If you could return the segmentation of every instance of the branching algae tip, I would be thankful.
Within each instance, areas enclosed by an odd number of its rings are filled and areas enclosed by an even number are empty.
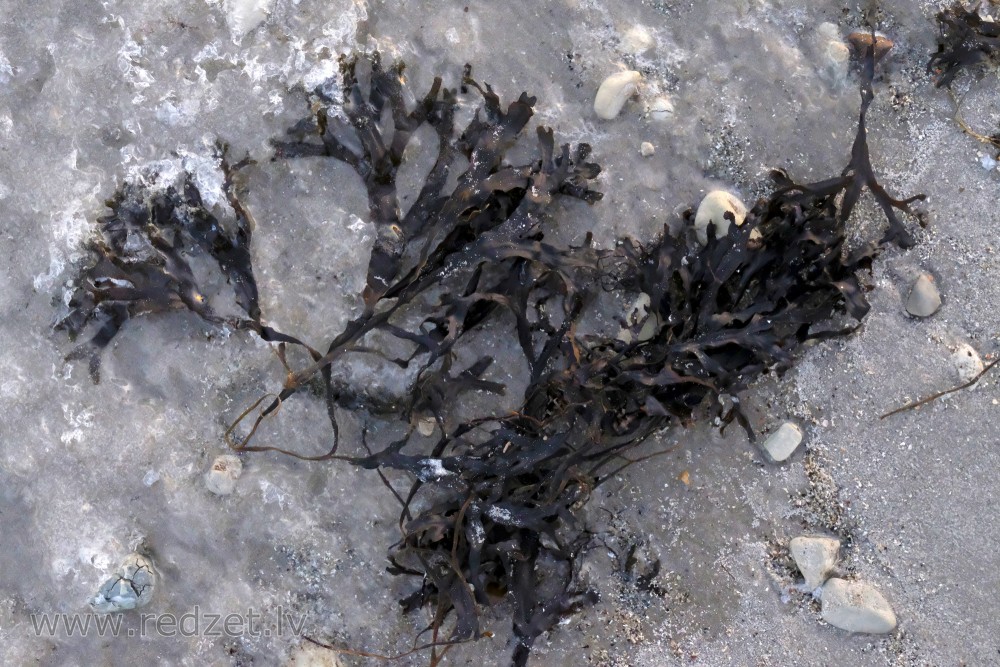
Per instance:
[[[504,157],[532,118],[535,99],[525,93],[504,107],[495,90],[472,79],[467,67],[460,91],[446,89],[439,78],[411,111],[404,102],[401,65],[386,69],[377,55],[342,60],[342,104],[316,91],[309,114],[274,144],[276,161],[318,156],[347,163],[357,172],[367,191],[370,220],[376,229],[359,316],[320,349],[264,323],[252,261],[253,221],[233,182],[244,163],[232,163],[219,151],[230,215],[211,214],[193,177],[157,192],[140,183],[125,183],[110,200],[89,247],[91,259],[80,271],[58,326],[74,337],[95,330],[68,358],[87,358],[96,383],[103,351],[130,318],[187,309],[211,325],[225,325],[272,343],[289,372],[282,388],[242,414],[225,436],[239,452],[272,450],[309,460],[334,460],[374,471],[399,502],[399,539],[388,551],[389,571],[412,578],[415,585],[401,603],[404,610],[431,609],[431,664],[449,645],[485,636],[480,611],[489,604],[509,610],[513,625],[512,665],[526,665],[533,642],[563,618],[597,599],[579,578],[580,556],[594,536],[577,515],[593,490],[637,458],[634,448],[669,425],[690,420],[699,405],[754,435],[736,400],[723,409],[720,398],[736,395],[762,373],[783,372],[806,341],[850,334],[870,310],[860,276],[884,246],[911,247],[914,238],[899,217],[918,198],[894,199],[876,182],[866,140],[866,115],[873,98],[874,50],[859,55],[861,109],[850,162],[840,175],[811,184],[797,184],[783,171],[772,172],[776,188],[719,238],[711,225],[704,247],[691,229],[679,239],[666,233],[645,243],[626,238],[613,248],[554,246],[544,240],[553,202],[562,196],[596,204],[602,195],[591,187],[600,170],[587,144],[556,146],[551,128],[537,128],[537,156],[526,164],[511,164]],[[529,370],[529,381],[516,411],[460,420],[449,411],[465,391],[505,392],[504,386],[487,378],[493,358],[474,349],[470,366],[456,367],[460,346],[488,321],[509,327]],[[387,360],[418,372],[407,398],[390,411],[332,379],[332,368],[350,355],[381,353],[365,343],[374,331],[406,344],[409,355]],[[334,443],[324,455],[309,456],[253,442],[256,426],[290,399],[314,400],[319,385]],[[622,323],[632,336],[579,334],[577,326],[601,289],[649,296],[648,313]],[[401,215],[395,179],[409,141],[426,124],[440,139],[437,157],[414,204]],[[353,410],[366,425],[384,419],[403,423],[406,436],[392,442],[340,445],[337,414]],[[882,237],[849,250],[845,232],[856,204],[867,189],[889,222]],[[209,305],[188,262],[201,256],[232,285],[239,316],[222,316]],[[465,129],[454,127],[458,95],[479,94],[483,105]],[[418,437],[416,415],[434,415],[437,437]],[[297,346],[309,356],[303,367],[292,369],[285,353]],[[391,129],[381,129],[383,115],[391,117]],[[834,320],[854,322],[835,329]]]

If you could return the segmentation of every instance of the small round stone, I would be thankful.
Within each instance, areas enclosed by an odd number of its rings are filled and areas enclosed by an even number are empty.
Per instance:
[[[672,101],[667,95],[661,95],[654,98],[649,104],[647,108],[647,117],[651,120],[659,122],[664,122],[670,120],[674,114],[674,106]]]
[[[430,437],[434,433],[437,423],[433,416],[423,416],[417,422],[417,430],[420,435],[426,437]]]
[[[907,312],[916,317],[927,317],[937,312],[942,303],[941,296],[932,276],[925,273],[919,276],[912,286],[905,305]]]
[[[872,33],[864,31],[857,31],[849,34],[847,38],[856,53],[860,56],[865,56],[872,47],[873,42]],[[894,42],[886,36],[880,33],[876,32],[874,38],[874,58],[876,62],[882,59],[894,46]]]
[[[822,591],[822,619],[831,625],[851,632],[881,634],[889,632],[896,627],[896,618],[893,610],[884,596],[868,583],[831,578],[824,585]]]
[[[628,99],[637,94],[638,90],[638,85],[642,78],[639,72],[630,70],[613,74],[604,79],[597,92],[594,103],[595,114],[600,118],[607,120],[613,119],[618,116]]]
[[[622,37],[621,43],[624,50],[631,54],[638,55],[647,52],[655,46],[655,41],[648,29],[641,25],[635,25],[627,30]]]
[[[819,535],[810,535],[793,538],[790,542],[789,551],[804,579],[806,588],[811,591],[822,585],[829,576],[836,564],[841,542],[835,538]]]
[[[984,368],[984,364],[979,354],[972,346],[963,343],[959,345],[952,355],[952,361],[962,382],[969,382],[983,372]]]
[[[651,142],[646,141],[641,143],[639,151],[641,156],[646,157],[652,156],[655,152],[655,147]]]
[[[801,443],[803,436],[801,429],[795,423],[789,422],[785,422],[775,431],[766,438],[763,444],[763,448],[774,462],[781,462],[787,460]]]
[[[236,481],[242,473],[242,464],[239,458],[230,454],[217,456],[210,469],[205,476],[205,483],[209,491],[217,495],[230,495],[235,489]]]
[[[699,242],[703,245],[708,244],[708,234],[707,229],[710,222],[715,224],[715,238],[720,238],[728,233],[730,222],[726,217],[726,213],[731,213],[737,226],[743,224],[747,214],[747,209],[745,205],[738,197],[724,190],[716,190],[708,193],[700,204],[695,215],[694,226]]]

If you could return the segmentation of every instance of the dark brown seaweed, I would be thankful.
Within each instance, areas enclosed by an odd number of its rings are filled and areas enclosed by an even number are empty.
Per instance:
[[[968,10],[962,2],[957,2],[937,15],[940,35],[937,53],[933,54],[927,66],[928,70],[938,74],[937,87],[949,87],[960,72],[964,69],[970,69],[982,63],[991,63],[995,65],[1000,55],[1000,23],[985,20],[979,13],[981,3],[977,2]]]
[[[775,193],[755,204],[743,224],[701,246],[692,232],[679,239],[666,233],[646,245],[627,238],[612,249],[553,246],[545,241],[550,205],[559,195],[596,203],[602,196],[590,187],[601,168],[588,161],[589,145],[556,147],[551,129],[537,129],[537,159],[524,165],[509,164],[504,156],[529,123],[535,100],[526,94],[504,108],[495,92],[466,76],[462,87],[481,95],[484,107],[461,133],[454,128],[458,92],[443,88],[440,78],[411,112],[405,109],[401,65],[385,70],[378,57],[342,62],[343,107],[316,92],[311,113],[275,145],[277,159],[325,156],[354,167],[368,191],[369,216],[378,231],[362,296],[364,311],[321,351],[305,348],[313,362],[290,372],[276,400],[262,399],[237,420],[226,437],[237,451],[278,450],[301,458],[338,460],[376,471],[400,503],[400,540],[389,549],[390,572],[416,579],[416,588],[400,604],[408,611],[430,605],[434,610],[432,657],[447,622],[450,643],[481,637],[480,609],[502,596],[512,604],[512,664],[525,665],[533,642],[567,614],[595,600],[595,592],[578,583],[579,556],[593,538],[578,513],[594,489],[636,459],[629,454],[668,425],[689,421],[707,404],[725,424],[737,419],[754,437],[736,398],[725,413],[720,398],[734,397],[762,374],[787,370],[805,341],[850,333],[869,310],[859,275],[885,245],[911,246],[914,239],[896,214],[918,198],[895,200],[876,181],[866,141],[866,117],[873,95],[874,52],[863,55],[859,125],[849,164],[840,176],[804,186],[775,171]],[[127,186],[109,203],[112,213],[99,221],[101,238],[92,245],[95,261],[83,271],[62,326],[75,335],[94,320],[99,332],[84,349],[98,355],[129,317],[187,307],[212,324],[225,322],[276,342],[284,364],[286,346],[303,344],[262,324],[248,251],[252,226],[227,177],[227,191],[237,224],[222,224],[206,211],[194,187],[153,197]],[[465,335],[487,323],[509,322],[527,369],[527,385],[516,411],[458,420],[453,409],[467,391],[505,392],[507,388],[488,379],[493,356],[467,348]],[[379,353],[366,337],[376,330],[410,347],[407,356],[387,360],[419,370],[408,398],[390,411],[332,380],[332,367],[358,351]],[[334,435],[330,451],[315,457],[250,442],[259,422],[318,381]],[[402,215],[394,182],[409,138],[424,123],[441,139],[436,161],[412,208]],[[626,324],[629,336],[581,333],[582,319],[602,289],[649,296],[650,311]],[[233,285],[245,318],[221,318],[205,307],[180,250],[206,252]],[[360,450],[340,452],[337,417],[340,410],[354,410],[366,422],[401,421],[406,434],[389,443],[369,443],[367,430]],[[847,223],[863,190],[870,191],[890,223],[882,238],[852,251],[846,247]],[[154,249],[148,258],[131,257],[124,244],[127,234],[139,234]],[[434,438],[419,438],[413,425],[426,414],[438,425]],[[401,316],[420,308],[420,325],[405,327]],[[468,164],[451,191],[445,187],[458,163]],[[401,471],[412,481],[405,491],[391,486]],[[241,422],[259,405],[264,406],[248,429]],[[476,361],[459,366],[460,350]],[[393,127],[380,129],[385,108]],[[846,316],[849,324],[830,328]]]

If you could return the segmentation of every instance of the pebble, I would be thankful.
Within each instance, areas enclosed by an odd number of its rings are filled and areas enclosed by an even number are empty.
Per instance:
[[[646,113],[647,117],[653,121],[662,122],[670,120],[674,114],[674,106],[672,101],[667,95],[661,95],[656,97],[649,103]]]
[[[434,432],[437,425],[436,419],[432,416],[423,416],[417,422],[417,430],[420,435],[426,437],[430,437]]]
[[[641,156],[646,157],[652,156],[655,152],[655,147],[651,142],[646,141],[641,143],[639,151]]]
[[[629,328],[633,327],[642,321],[643,325],[635,338],[640,342],[644,342],[654,337],[659,329],[660,321],[656,313],[649,314],[651,307],[651,297],[646,293],[640,293],[626,313],[626,321]],[[618,335],[618,339],[630,344],[633,339],[632,332],[627,328],[622,328]]]
[[[942,303],[940,293],[931,275],[925,273],[920,275],[913,285],[905,305],[907,312],[916,317],[927,317],[937,312]]]
[[[806,589],[813,591],[825,582],[836,564],[840,547],[840,541],[835,538],[819,535],[797,536],[790,541],[790,552],[798,568],[805,580]]]
[[[896,617],[887,600],[873,587],[867,583],[836,578],[831,578],[824,585],[822,591],[822,619],[831,625],[851,632],[880,634],[887,633],[896,627]]]
[[[621,43],[624,50],[632,54],[637,55],[647,52],[655,46],[655,40],[648,30],[643,25],[635,25],[626,31],[622,37]]]
[[[138,553],[132,553],[124,560],[116,575],[105,582],[90,603],[91,608],[100,613],[109,613],[129,610],[144,606],[150,602],[156,585],[156,573],[150,560]]]
[[[992,170],[997,169],[998,161],[992,157],[984,154],[980,156],[980,163],[983,169],[988,170]]]
[[[849,34],[847,38],[856,53],[860,56],[864,56],[872,44],[872,36],[870,32],[866,31],[857,31]],[[881,59],[894,47],[894,42],[886,36],[876,31],[874,43],[874,54],[876,63]]]
[[[739,198],[724,190],[716,190],[708,193],[699,205],[695,217],[694,225],[699,242],[704,246],[708,241],[707,227],[710,222],[714,222],[716,238],[720,238],[728,233],[730,222],[724,216],[726,212],[732,212],[737,226],[741,225],[746,218],[747,210],[745,205]]]
[[[952,360],[961,381],[967,383],[984,371],[984,364],[978,352],[970,345],[964,343],[959,345],[952,355]]]
[[[789,458],[801,442],[803,437],[802,431],[796,423],[789,422],[785,422],[775,431],[766,438],[763,444],[763,448],[774,462],[782,462]]]
[[[230,495],[235,489],[236,481],[242,473],[242,463],[236,455],[224,454],[215,458],[210,469],[205,476],[205,483],[209,491],[217,495]]]
[[[604,79],[597,92],[594,103],[594,111],[598,117],[607,120],[613,119],[618,116],[628,99],[638,93],[638,85],[642,78],[639,72],[630,70],[613,74]]]

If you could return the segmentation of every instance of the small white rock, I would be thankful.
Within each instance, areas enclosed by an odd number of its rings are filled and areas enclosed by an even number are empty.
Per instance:
[[[242,473],[242,463],[237,456],[229,454],[217,456],[210,469],[205,476],[205,483],[209,491],[217,495],[230,495],[235,489],[236,481]]]
[[[150,560],[137,552],[127,556],[115,576],[107,580],[100,588],[97,594],[90,602],[91,608],[100,613],[108,613],[129,610],[144,606],[151,600],[156,584],[156,573]]]
[[[639,151],[641,156],[646,157],[652,156],[655,152],[655,147],[651,142],[646,141],[641,143]]]
[[[653,99],[649,104],[647,108],[647,117],[651,120],[659,122],[664,122],[670,120],[674,114],[674,106],[672,101],[667,95],[660,95]]]
[[[998,164],[997,160],[990,156],[985,154],[980,156],[980,162],[983,169],[988,170],[992,170],[996,169]]]
[[[721,238],[728,233],[730,222],[724,215],[728,212],[732,213],[737,226],[743,224],[747,214],[747,209],[745,205],[738,197],[724,190],[716,190],[708,193],[699,205],[695,216],[694,225],[699,242],[704,246],[708,241],[708,234],[707,229],[710,222],[715,223],[715,232],[716,238]]]
[[[611,75],[604,79],[597,92],[594,103],[595,114],[600,118],[607,120],[617,117],[628,99],[638,93],[638,85],[642,78],[640,73],[636,71],[623,71]]]
[[[638,55],[646,52],[653,48],[655,41],[653,37],[647,29],[641,25],[635,25],[626,31],[622,37],[622,46],[624,50],[631,54]]]
[[[829,576],[836,564],[840,547],[840,540],[831,537],[816,535],[794,537],[790,542],[790,552],[798,568],[805,580],[806,588],[811,591],[822,585]]]
[[[952,355],[952,360],[955,367],[962,382],[969,382],[981,373],[984,369],[984,364],[979,354],[972,346],[963,343],[959,345]]]
[[[822,619],[831,625],[852,632],[879,634],[888,633],[896,627],[896,618],[893,610],[884,596],[868,583],[832,578],[825,583],[822,590]]]
[[[801,429],[794,423],[790,422],[786,422],[766,438],[762,446],[773,461],[780,462],[784,461],[789,458],[801,442],[803,437]]]
[[[423,416],[417,422],[417,430],[421,436],[430,437],[434,433],[437,423],[433,416]]]
[[[935,313],[940,307],[942,302],[939,290],[935,284],[932,276],[925,273],[920,275],[913,285],[905,305],[907,312],[917,317],[927,317]]]

